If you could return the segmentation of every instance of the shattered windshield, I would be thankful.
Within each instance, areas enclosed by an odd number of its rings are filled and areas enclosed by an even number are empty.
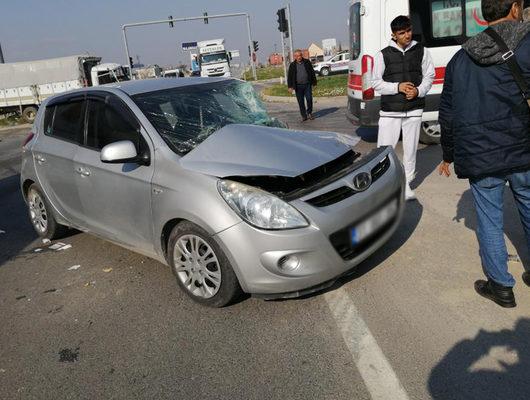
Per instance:
[[[234,80],[186,86],[135,95],[133,99],[168,145],[179,154],[185,154],[192,150],[209,136],[221,128],[229,124],[244,124],[261,125],[275,127],[286,127],[279,121],[270,117],[250,83]]]

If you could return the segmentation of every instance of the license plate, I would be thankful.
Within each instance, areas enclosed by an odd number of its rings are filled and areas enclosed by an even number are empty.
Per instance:
[[[368,238],[392,219],[398,211],[398,203],[397,199],[395,199],[386,205],[375,214],[357,225],[350,230],[351,241],[352,245],[357,245]]]

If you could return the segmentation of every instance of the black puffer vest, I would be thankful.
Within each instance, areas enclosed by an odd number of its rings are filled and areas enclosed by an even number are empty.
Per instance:
[[[422,68],[422,64],[424,53],[424,48],[422,44],[417,44],[404,53],[396,48],[389,46],[382,50],[385,66],[383,77],[384,82],[393,82],[397,83],[406,82],[412,82],[416,87],[420,85],[423,79]],[[385,95],[381,96],[381,110],[389,112],[405,112],[413,110],[422,109],[425,107],[425,99],[417,97],[412,100],[407,100],[404,94],[400,93],[393,95]]]

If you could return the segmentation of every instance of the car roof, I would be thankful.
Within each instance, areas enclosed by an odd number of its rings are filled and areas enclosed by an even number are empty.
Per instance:
[[[167,77],[148,79],[127,81],[91,87],[86,87],[56,94],[47,98],[43,101],[42,105],[47,106],[51,103],[61,102],[64,98],[74,97],[79,94],[97,91],[102,91],[115,92],[115,90],[119,90],[130,96],[139,94],[175,88],[213,83],[234,80],[239,80],[234,78],[221,78],[193,77],[176,79]]]
[[[130,96],[142,93],[150,92],[187,86],[205,84],[229,80],[234,78],[216,78],[196,77],[180,78],[182,79],[167,78],[161,77],[163,78],[137,80],[127,81],[95,87],[93,89],[97,90],[100,88],[106,87],[119,89]]]

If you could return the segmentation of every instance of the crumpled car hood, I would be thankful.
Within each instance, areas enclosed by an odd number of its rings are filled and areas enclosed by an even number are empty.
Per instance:
[[[219,177],[240,176],[258,176],[271,175],[289,177],[298,176],[337,158],[350,150],[352,146],[358,143],[358,139],[337,133],[317,131],[299,131],[253,125],[232,124],[224,127],[214,133],[180,160],[181,164],[184,168],[205,174]]]

